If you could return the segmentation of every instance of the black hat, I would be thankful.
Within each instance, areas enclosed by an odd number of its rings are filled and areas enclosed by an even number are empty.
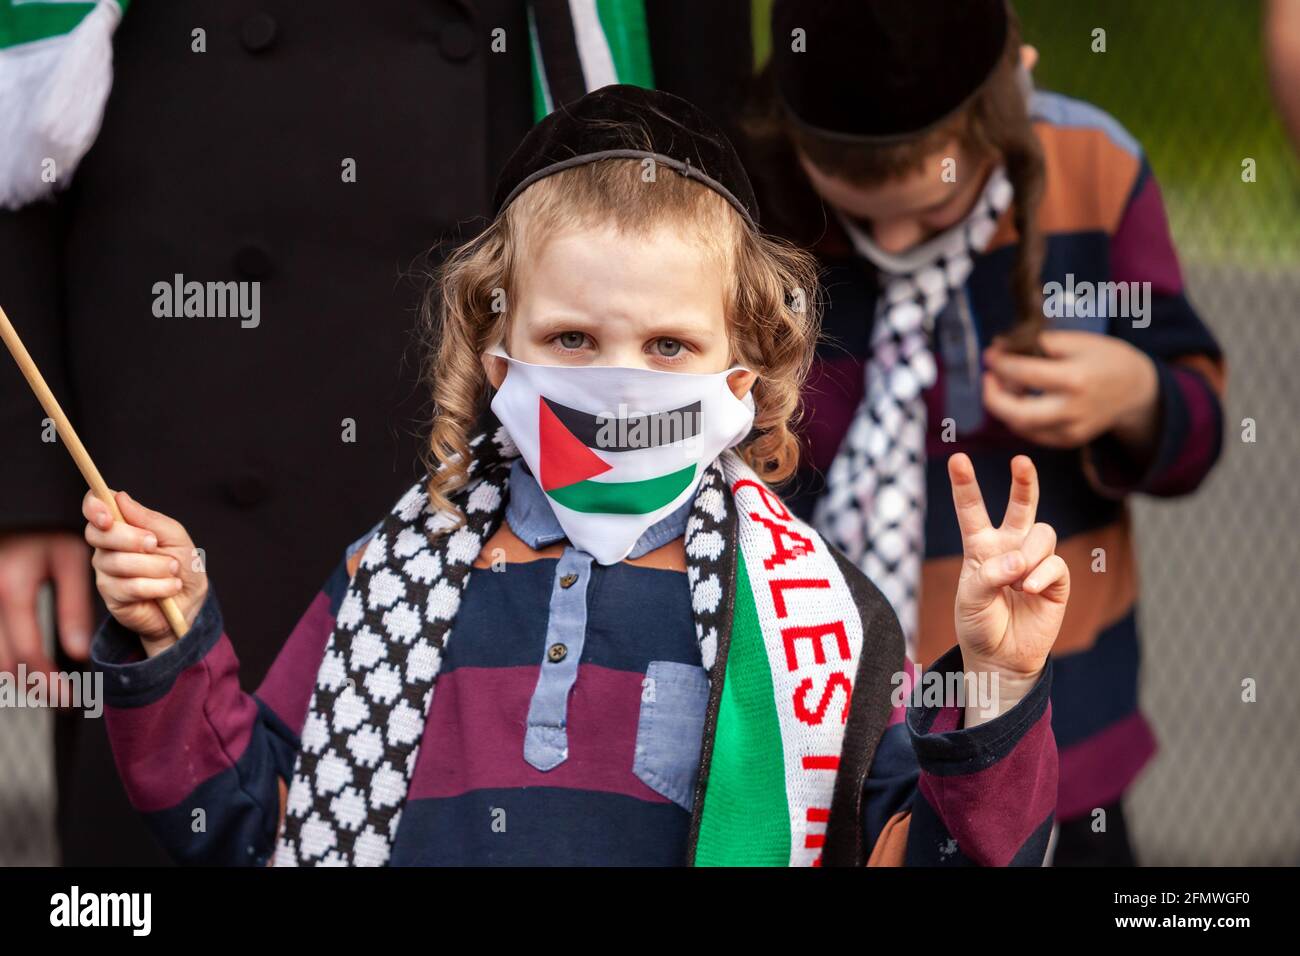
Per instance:
[[[813,132],[832,138],[863,141],[901,139],[927,131],[954,114],[989,78],[1004,52],[1008,28],[1007,0],[776,0],[772,15],[773,67],[776,90],[796,122]],[[799,29],[803,30],[803,50],[792,49]]]
[[[541,179],[568,168],[605,159],[623,158],[652,159],[720,193],[752,226],[758,219],[757,204],[751,184],[734,148],[716,124],[689,102],[664,92],[627,85],[611,85],[598,89],[557,109],[532,128],[507,163],[497,182],[493,206],[496,217],[526,188]]]

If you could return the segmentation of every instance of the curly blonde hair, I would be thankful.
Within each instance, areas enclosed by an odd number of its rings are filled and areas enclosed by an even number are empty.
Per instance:
[[[624,233],[645,234],[665,226],[698,240],[726,271],[726,318],[732,358],[758,374],[752,392],[757,412],[752,433],[737,450],[762,478],[776,484],[794,472],[799,446],[792,429],[798,415],[800,388],[809,369],[818,329],[817,270],[813,258],[790,244],[761,235],[719,193],[660,164],[648,178],[647,161],[620,158],[597,161],[563,170],[531,185],[482,233],[453,252],[433,275],[420,314],[428,356],[424,373],[433,398],[433,422],[424,458],[430,474],[428,492],[435,507],[458,513],[450,497],[467,484],[470,440],[487,404],[489,386],[480,358],[487,349],[504,341],[509,321],[507,304],[516,300],[521,263],[547,236],[569,229],[609,225]]]

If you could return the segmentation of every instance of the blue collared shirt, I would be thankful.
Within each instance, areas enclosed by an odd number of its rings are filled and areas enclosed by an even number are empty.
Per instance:
[[[588,629],[588,595],[594,558],[588,553],[567,544],[557,564],[551,593],[546,639],[538,679],[529,707],[524,744],[524,760],[541,771],[552,770],[568,759],[568,709],[570,693],[577,678]],[[521,458],[512,465],[505,519],[513,533],[534,551],[566,539],[565,533],[538,483]],[[653,525],[639,538],[628,557],[637,558],[683,536],[691,505],[690,499],[673,512]]]

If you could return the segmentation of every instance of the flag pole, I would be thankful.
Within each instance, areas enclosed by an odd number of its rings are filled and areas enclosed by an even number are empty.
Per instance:
[[[58,433],[80,472],[94,494],[107,505],[116,521],[125,522],[114,497],[30,355],[4,311],[0,307],[0,335],[42,407],[55,424]],[[156,602],[178,640],[189,630],[183,614],[173,598],[162,598]]]

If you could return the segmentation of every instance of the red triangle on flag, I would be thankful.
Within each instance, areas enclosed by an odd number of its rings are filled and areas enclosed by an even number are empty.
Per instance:
[[[612,468],[571,433],[548,406],[544,398],[539,398],[540,483],[545,492],[577,483],[608,471]]]

